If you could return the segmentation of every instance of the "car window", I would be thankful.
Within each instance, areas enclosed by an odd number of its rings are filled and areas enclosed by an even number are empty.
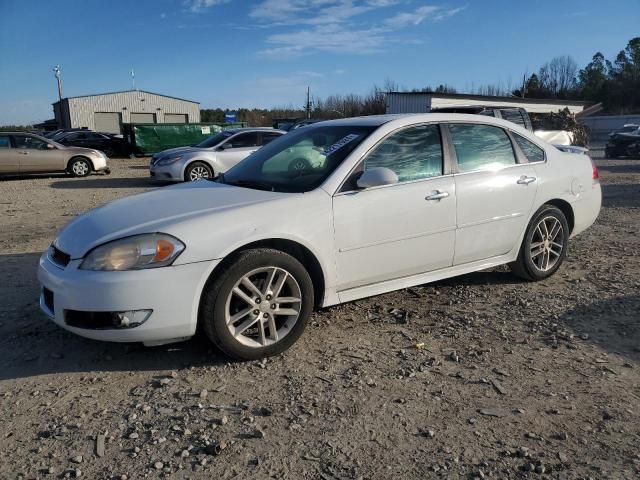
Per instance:
[[[516,159],[510,139],[503,129],[495,126],[475,124],[450,124],[449,128],[457,158],[459,172],[467,172],[483,170],[494,170],[516,164]]]
[[[263,132],[261,136],[261,145],[265,145],[277,138],[281,136],[281,134],[274,132]]]
[[[246,133],[242,133],[230,139],[226,144],[231,146],[228,148],[243,148],[254,147],[258,146],[258,132],[248,132]]]
[[[364,170],[382,167],[388,168],[396,173],[400,182],[416,180],[442,175],[443,171],[443,158],[439,126],[435,125],[424,125],[406,129],[388,137],[375,147],[373,151],[365,158]]]
[[[540,162],[545,160],[545,155],[544,150],[532,142],[523,137],[519,135],[514,133],[513,135],[517,143],[522,151],[529,162]]]
[[[47,143],[41,140],[34,137],[24,136],[14,136],[15,146],[20,149],[47,149]]]
[[[500,111],[503,119],[517,124],[526,128],[525,122],[522,113],[519,109],[501,109]]]
[[[11,148],[10,140],[9,136],[3,135],[1,136],[0,137],[0,148]]]
[[[376,127],[357,125],[337,125],[333,126],[311,126],[295,130],[279,137],[221,175],[219,182],[251,188],[271,189],[281,192],[306,192],[318,187]]]

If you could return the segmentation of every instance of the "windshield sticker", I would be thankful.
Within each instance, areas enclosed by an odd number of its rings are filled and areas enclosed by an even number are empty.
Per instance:
[[[326,147],[322,152],[323,155],[328,156],[352,141],[356,139],[360,135],[354,134],[350,134],[328,147]]]

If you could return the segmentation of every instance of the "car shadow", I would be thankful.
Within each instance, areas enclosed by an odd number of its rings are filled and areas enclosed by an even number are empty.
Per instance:
[[[0,298],[4,299],[0,304],[0,380],[23,378],[48,374],[99,371],[140,371],[173,370],[197,365],[216,366],[228,363],[229,359],[222,356],[202,334],[187,341],[155,347],[146,347],[138,343],[125,344],[101,342],[83,338],[68,332],[51,322],[39,309],[40,286],[37,280],[37,269],[40,253],[0,255],[0,269],[3,273],[3,280],[0,284]]]
[[[48,173],[24,174],[0,174],[0,181],[19,181],[23,180],[44,179],[55,179],[72,178],[67,174],[63,172],[56,173]]]
[[[152,188],[164,186],[170,184],[167,182],[160,182],[147,177],[139,178],[128,178],[108,177],[103,177],[75,179],[72,181],[55,181],[51,183],[51,187],[55,189],[85,189],[116,188]]]

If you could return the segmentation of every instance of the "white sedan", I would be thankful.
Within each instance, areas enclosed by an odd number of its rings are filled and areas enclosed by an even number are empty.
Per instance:
[[[563,153],[513,123],[494,118],[454,114],[422,114],[403,116],[375,116],[322,122],[289,133],[271,142],[215,180],[183,184],[121,199],[86,213],[70,222],[40,259],[41,309],[58,325],[85,337],[118,342],[140,341],[152,345],[183,340],[195,334],[198,324],[223,352],[239,359],[254,359],[283,352],[301,336],[312,310],[508,263],[514,273],[528,280],[543,280],[557,271],[566,256],[569,239],[592,225],[601,207],[601,190],[595,165],[587,155]],[[294,160],[302,167],[290,169]]]

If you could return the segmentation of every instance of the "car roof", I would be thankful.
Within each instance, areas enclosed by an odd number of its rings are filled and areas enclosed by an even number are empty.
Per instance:
[[[238,133],[242,132],[263,131],[271,132],[286,133],[285,131],[268,127],[240,127],[242,128],[238,128],[226,129],[219,133],[226,132]]]
[[[396,123],[400,126],[425,122],[435,122],[462,121],[470,123],[479,123],[492,124],[511,129],[517,129],[527,131],[516,123],[490,116],[482,116],[473,114],[453,113],[413,113],[411,114],[395,114],[377,115],[331,120],[315,123],[307,127],[310,128],[319,128],[323,126],[368,126],[379,127],[388,123]]]

